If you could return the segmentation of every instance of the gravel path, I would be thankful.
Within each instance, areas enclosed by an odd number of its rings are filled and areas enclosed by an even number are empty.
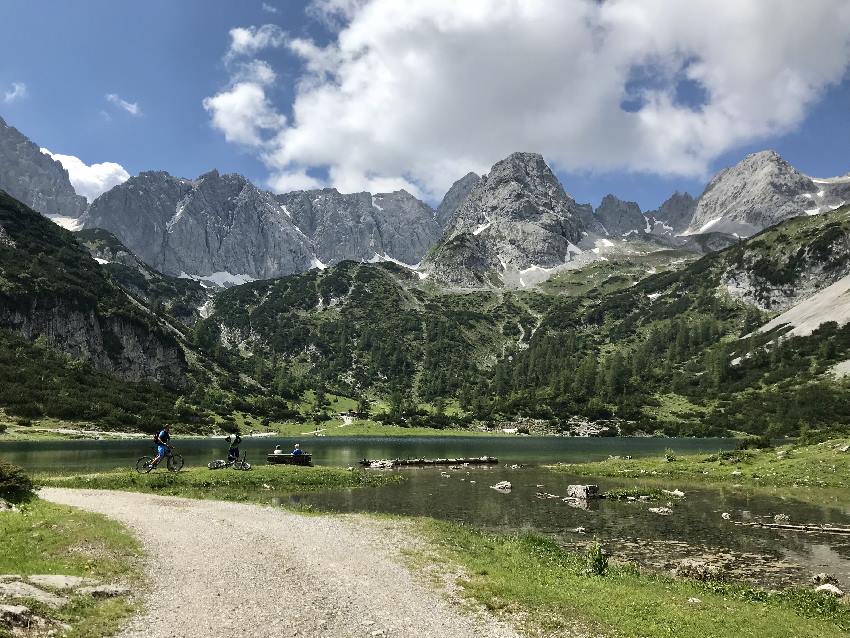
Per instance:
[[[402,531],[403,523],[373,519],[363,516],[305,516],[270,507],[239,503],[195,500],[123,492],[43,488],[42,498],[106,515],[127,525],[141,540],[147,552],[151,587],[145,594],[145,614],[131,621],[119,636],[126,638],[269,636],[417,636],[514,638],[519,633],[479,611],[470,612],[431,590],[423,578],[414,575],[405,567],[401,552],[416,547],[416,541]]]

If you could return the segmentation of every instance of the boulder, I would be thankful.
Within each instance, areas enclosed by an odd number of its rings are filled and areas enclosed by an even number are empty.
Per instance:
[[[567,498],[570,498],[586,500],[600,497],[600,493],[598,485],[569,485],[566,494]]]
[[[672,571],[673,575],[679,578],[686,578],[703,581],[714,580],[719,579],[721,575],[721,568],[715,565],[710,565],[702,561],[691,559],[683,559]]]
[[[820,585],[815,588],[815,591],[834,596],[839,598],[844,596],[844,592],[839,588],[835,585],[830,583],[825,583]]]
[[[812,580],[813,584],[818,585],[825,584],[827,583],[837,585],[838,583],[837,579],[834,575],[822,572],[817,574],[813,575]]]
[[[655,507],[649,508],[649,512],[656,514],[665,516],[672,514],[673,510],[671,508],[662,506],[663,507]]]
[[[786,524],[790,522],[790,518],[787,514],[783,514],[779,513],[781,514],[776,514],[774,517],[774,521],[779,524]]]
[[[0,627],[28,627],[32,618],[32,613],[30,609],[23,605],[14,605],[0,604]]]
[[[90,595],[96,598],[106,598],[122,596],[126,595],[130,593],[130,589],[126,586],[110,584],[106,584],[79,588],[78,592],[79,594]]]
[[[505,493],[512,491],[512,484],[508,481],[502,481],[490,487],[493,489]]]
[[[96,585],[97,581],[90,578],[76,576],[45,574],[47,575],[33,575],[26,578],[30,583],[39,587],[43,587],[56,590],[72,590],[84,586]]]
[[[30,598],[50,607],[57,608],[63,607],[70,601],[66,598],[41,589],[30,584],[18,581],[0,583],[0,597],[7,598]]]
[[[11,503],[0,497],[0,512],[13,512],[18,511],[18,507]]]

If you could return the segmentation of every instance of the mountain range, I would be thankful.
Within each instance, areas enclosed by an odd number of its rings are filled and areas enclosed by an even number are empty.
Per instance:
[[[496,163],[486,175],[467,174],[455,183],[435,209],[406,192],[343,194],[328,188],[273,195],[241,176],[211,171],[191,181],[161,172],[143,172],[88,203],[74,193],[67,171],[4,122],[0,131],[0,292],[0,410],[21,420],[46,416],[114,427],[149,428],[169,419],[199,432],[241,415],[245,423],[322,417],[325,391],[342,397],[379,399],[391,406],[383,418],[402,424],[532,419],[565,434],[578,419],[611,421],[624,433],[724,434],[733,431],[779,435],[850,426],[850,407],[842,375],[850,358],[850,305],[842,300],[850,282],[850,176],[822,179],[804,176],[772,151],[753,154],[717,175],[698,198],[676,192],[656,210],[643,212],[637,204],[608,194],[597,207],[575,201],[538,153],[515,153]],[[465,416],[448,417],[440,410],[453,401]]]

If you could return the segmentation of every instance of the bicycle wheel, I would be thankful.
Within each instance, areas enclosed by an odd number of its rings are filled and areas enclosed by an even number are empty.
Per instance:
[[[246,471],[251,469],[251,465],[246,461],[242,460],[238,460],[233,464],[233,468],[237,470],[242,470]]]
[[[212,470],[221,469],[227,466],[227,462],[221,459],[218,459],[213,461],[208,464],[208,468]]]
[[[149,456],[143,456],[137,460],[135,468],[138,473],[149,473],[153,469],[152,466],[153,458]]]
[[[179,472],[182,468],[184,464],[184,461],[182,456],[178,454],[174,454],[168,457],[168,467],[169,471],[174,472]]]

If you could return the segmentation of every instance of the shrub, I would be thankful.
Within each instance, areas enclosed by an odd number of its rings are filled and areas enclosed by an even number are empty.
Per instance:
[[[31,478],[19,467],[0,460],[0,497],[14,503],[18,503],[30,500],[34,496],[35,488]]]
[[[585,555],[585,559],[586,567],[585,571],[587,575],[605,576],[608,570],[608,560],[604,553],[602,546],[599,542],[593,542],[588,548]]]

